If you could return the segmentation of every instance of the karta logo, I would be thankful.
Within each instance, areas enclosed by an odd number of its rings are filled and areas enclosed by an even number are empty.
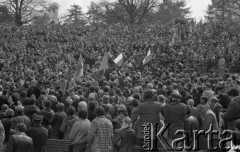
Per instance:
[[[203,136],[207,141],[207,148],[212,151],[220,150],[223,151],[228,151],[231,149],[235,150],[235,151],[239,150],[239,147],[234,147],[233,144],[235,139],[236,142],[236,135],[233,131],[229,130],[225,130],[221,133],[220,134],[218,130],[213,130],[213,125],[210,125],[209,129],[207,131],[201,130],[194,130],[190,133],[184,130],[178,130],[174,133],[178,138],[171,140],[167,137],[168,130],[170,125],[172,125],[170,123],[166,125],[162,122],[161,125],[162,126],[158,133],[157,131],[156,133],[158,124],[153,125],[152,123],[145,123],[143,126],[144,140],[144,144],[142,148],[144,150],[149,151],[153,149],[154,141],[154,136],[157,136],[158,141],[159,141],[165,150],[171,151],[175,151],[190,150],[196,151],[199,150],[199,144],[200,136]],[[217,136],[218,138],[217,143],[213,144],[214,138],[215,140]],[[189,144],[189,142],[191,137],[191,144]],[[231,143],[230,145],[226,144],[230,142]]]

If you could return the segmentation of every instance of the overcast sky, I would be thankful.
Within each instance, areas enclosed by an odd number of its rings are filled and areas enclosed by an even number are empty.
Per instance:
[[[211,0],[186,0],[187,6],[191,7],[191,17],[196,18],[198,20],[202,19],[204,16],[208,5],[211,4]],[[76,4],[81,6],[85,12],[87,11],[89,4],[90,6],[91,1],[98,2],[102,0],[51,0],[58,3],[59,5],[60,3],[59,13],[60,17],[65,14],[71,5]],[[109,1],[113,1],[115,0],[111,0]]]

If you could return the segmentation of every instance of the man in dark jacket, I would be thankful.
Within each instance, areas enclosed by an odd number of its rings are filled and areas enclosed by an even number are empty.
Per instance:
[[[27,131],[27,135],[31,137],[33,140],[33,152],[45,152],[45,145],[48,138],[48,130],[41,125],[43,117],[43,116],[39,114],[35,114],[33,115],[34,127],[29,128]]]
[[[225,113],[221,113],[219,114],[220,118],[220,121],[219,119],[220,126],[224,126],[222,125],[225,124],[227,128],[227,129],[234,130],[234,124],[235,120],[240,119],[240,102],[239,91],[236,89],[235,88],[231,89],[228,93],[228,94],[231,99],[231,101]]]
[[[33,80],[31,83],[31,87],[28,89],[27,93],[27,97],[31,97],[31,95],[35,95],[35,96],[37,100],[40,96],[40,90],[36,85],[36,81]]]
[[[32,138],[28,137],[25,133],[26,132],[26,128],[25,124],[21,123],[19,123],[18,125],[17,123],[15,130],[16,128],[16,134],[12,135],[9,139],[6,149],[6,152],[33,152],[33,142]]]

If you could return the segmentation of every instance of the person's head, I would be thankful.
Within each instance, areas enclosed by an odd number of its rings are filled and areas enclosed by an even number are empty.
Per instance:
[[[233,88],[228,91],[228,95],[231,99],[235,97],[239,96],[239,93],[238,89],[234,88]]]
[[[88,110],[90,111],[94,111],[96,107],[96,105],[93,101],[89,101],[88,104]]]
[[[47,100],[46,100],[42,103],[45,105],[42,105],[46,108],[50,108],[51,106],[51,101]]]
[[[3,110],[1,111],[6,111],[8,109],[8,105],[7,104],[3,104],[1,108]]]
[[[95,111],[95,112],[98,117],[103,116],[105,115],[105,111],[103,107],[102,106],[98,106]]]
[[[179,94],[175,92],[173,92],[173,94],[172,92],[170,96],[172,100],[173,101],[180,101],[182,98],[183,97]]]
[[[166,99],[164,95],[159,95],[158,97],[158,101],[163,104],[167,103],[166,102],[165,103]]]
[[[143,95],[143,99],[146,100],[151,100],[154,96],[154,92],[151,90],[146,90]]]
[[[79,101],[78,108],[79,109],[87,109],[87,103],[85,101],[81,101],[80,103]]]
[[[22,91],[20,94],[20,98],[26,98],[27,96],[27,92],[26,91]]]
[[[215,98],[217,97],[212,97],[209,102],[209,105],[212,110],[213,110],[214,105],[218,102],[219,102],[219,99]]]
[[[191,107],[195,106],[194,105],[194,100],[193,99],[189,99],[187,102],[187,106],[188,105]]]
[[[208,100],[208,98],[204,96],[203,95],[200,99],[200,103],[202,104],[206,104]]]
[[[24,107],[20,105],[19,105],[15,107],[15,112],[17,115],[22,114],[23,114],[24,110]]]
[[[9,108],[10,109],[7,109],[5,113],[7,118],[13,118],[14,116],[14,111],[13,110]]]
[[[109,102],[109,96],[108,95],[104,95],[102,98],[102,99],[103,104],[108,104]]]
[[[25,133],[27,129],[26,125],[23,123],[18,123],[16,126],[15,130],[18,132],[23,133]]]
[[[87,119],[88,113],[89,112],[85,109],[80,109],[78,112],[78,117],[82,119]]]
[[[36,102],[37,101],[33,98],[29,98],[28,101],[28,105],[34,105]]]
[[[200,114],[205,115],[207,113],[208,109],[205,105],[201,104],[200,103],[197,107],[198,110]]]
[[[56,106],[58,112],[63,112],[65,108],[64,104],[62,103],[58,103]]]
[[[130,127],[131,129],[132,125],[132,122],[130,118],[128,117],[124,117],[122,120],[122,128],[126,128]]]
[[[72,106],[71,106],[67,108],[67,113],[70,117],[71,116],[75,115],[76,111],[76,109]]]
[[[37,113],[33,114],[33,121],[35,125],[40,125],[42,123],[43,115],[40,113]]]

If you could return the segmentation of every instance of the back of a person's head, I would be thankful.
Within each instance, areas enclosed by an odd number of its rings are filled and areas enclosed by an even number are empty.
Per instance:
[[[88,113],[87,109],[79,109],[78,113],[78,117],[82,119],[87,119]]]
[[[89,101],[88,104],[88,110],[90,111],[94,111],[96,107],[95,103],[93,101]]]
[[[104,116],[105,115],[105,111],[103,107],[102,106],[98,106],[95,111],[96,115],[99,116]]]
[[[141,96],[138,94],[133,94],[133,98],[139,100],[141,100]]]
[[[9,108],[10,109],[7,109],[5,113],[7,118],[11,118],[14,117],[14,111],[13,110]]]
[[[102,100],[104,104],[108,104],[109,102],[109,96],[105,95],[102,97]]]
[[[208,99],[207,97],[203,96],[200,98],[204,101],[203,104],[207,103]]]
[[[236,97],[239,96],[239,90],[235,88],[233,88],[228,91],[228,95],[232,97]]]
[[[76,109],[72,106],[71,106],[67,108],[67,114],[71,116],[72,116],[76,113]]]
[[[193,99],[189,99],[188,101],[187,99],[187,105],[192,106],[194,106],[194,100]]]
[[[15,128],[17,131],[25,133],[27,129],[26,125],[23,123],[19,123],[15,126],[17,127]]]
[[[33,98],[29,98],[28,101],[28,105],[32,105],[36,103],[36,100]]]
[[[102,106],[104,109],[106,114],[107,113],[108,113],[110,109],[109,105],[105,104],[103,104]]]
[[[66,106],[62,103],[58,103],[56,106],[57,110],[60,112],[64,111],[65,107]]]
[[[148,89],[153,89],[153,84],[152,83],[148,83],[147,86]]]
[[[139,104],[139,100],[135,99],[134,98],[131,104],[134,108],[137,108]]]
[[[27,92],[25,91],[21,91],[20,94],[20,98],[26,98],[27,96]]]
[[[158,97],[158,101],[161,102],[165,102],[166,99],[164,95],[159,95]]]
[[[47,100],[45,100],[44,103],[44,107],[49,108],[51,107],[51,101]]]
[[[146,90],[143,95],[143,99],[146,100],[152,99],[154,95],[154,92],[151,90]]]
[[[81,101],[80,103],[79,101],[78,108],[79,109],[87,109],[87,103],[85,101]]]
[[[15,107],[15,110],[16,114],[22,114],[24,111],[24,107],[20,105],[19,105]]]
[[[217,97],[212,97],[210,100],[210,102],[215,103],[219,102],[219,99],[215,98]]]

